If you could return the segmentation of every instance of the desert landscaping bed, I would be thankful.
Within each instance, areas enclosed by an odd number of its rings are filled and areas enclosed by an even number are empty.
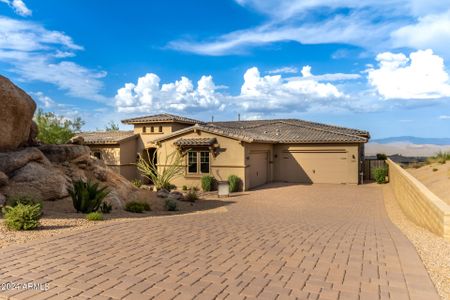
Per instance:
[[[424,165],[417,168],[407,168],[406,170],[417,179],[421,182],[431,191],[445,202],[450,205],[450,162],[444,163],[435,163]]]
[[[441,297],[444,299],[450,299],[450,242],[434,234],[423,228],[418,226],[406,218],[396,200],[391,187],[389,184],[384,186],[384,192],[385,206],[388,214],[391,220],[408,238],[414,245],[426,268]]]
[[[91,227],[113,222],[127,222],[144,218],[151,218],[159,216],[170,216],[197,213],[215,213],[228,211],[223,206],[224,202],[218,199],[211,193],[200,196],[207,199],[202,199],[192,203],[185,201],[176,201],[177,205],[177,211],[168,211],[165,207],[165,199],[156,197],[156,193],[144,190],[140,192],[139,201],[145,201],[150,204],[151,211],[140,213],[134,213],[128,212],[122,209],[114,209],[110,214],[104,214],[104,221],[88,221],[85,214],[75,212],[70,198],[67,198],[52,202],[44,201],[43,215],[40,221],[40,225],[36,230],[22,231],[15,231],[7,229],[4,225],[4,220],[0,217],[0,248],[6,247],[10,245],[25,243],[33,240],[37,240],[72,232],[87,230]]]

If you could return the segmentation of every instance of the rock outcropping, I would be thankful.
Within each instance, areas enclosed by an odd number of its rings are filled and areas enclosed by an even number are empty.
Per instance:
[[[107,199],[115,208],[121,208],[128,197],[138,191],[129,181],[109,169],[101,160],[91,157],[89,147],[81,145],[82,141],[77,144],[57,145],[38,145],[36,139],[38,132],[37,126],[32,120],[36,105],[28,95],[5,77],[0,76],[0,126],[0,206],[4,202],[5,196],[28,195],[40,200],[54,201],[68,196],[67,188],[76,180],[87,180],[100,181],[102,185],[106,185],[111,192]]]
[[[13,150],[21,146],[27,145],[30,140],[34,140],[30,136],[32,124],[32,118],[36,108],[36,105],[32,98],[21,89],[16,86],[8,79],[6,77],[0,76],[0,141],[0,151],[4,151]]]

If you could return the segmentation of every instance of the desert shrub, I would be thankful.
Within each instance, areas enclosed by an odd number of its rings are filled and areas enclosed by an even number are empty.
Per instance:
[[[140,188],[142,185],[143,184],[141,180],[139,179],[133,179],[131,182],[135,187]]]
[[[194,202],[198,200],[199,198],[197,191],[196,191],[192,189],[188,191],[184,197],[185,201],[192,202]]]
[[[385,167],[379,167],[372,170],[375,181],[379,184],[386,183],[386,177],[388,174],[388,169]]]
[[[450,160],[450,152],[438,151],[435,155],[428,158],[427,161],[428,164],[435,163],[445,164],[447,160]]]
[[[141,155],[139,154],[138,160],[136,164],[137,168],[141,173],[145,177],[152,181],[155,186],[157,190],[164,188],[170,190],[170,183],[173,179],[183,175],[185,170],[184,161],[185,153],[180,152],[176,150],[168,154],[166,152],[165,160],[157,162],[167,167],[162,168],[158,168],[156,163],[157,159],[157,151],[155,151],[151,158],[149,152],[147,152],[147,160]]]
[[[93,212],[98,210],[104,199],[110,192],[105,187],[99,188],[99,183],[92,183],[91,181],[85,182],[81,180],[73,182],[73,186],[68,188],[68,191],[72,199],[74,208],[78,211],[76,212],[88,213]]]
[[[229,191],[232,192],[237,192],[239,190],[240,186],[241,180],[238,176],[234,175],[230,175],[228,178],[229,187]]]
[[[178,187],[175,185],[170,183],[164,186],[166,187],[163,187],[169,191],[174,190]]]
[[[178,210],[177,206],[177,202],[175,200],[171,199],[166,199],[165,204],[166,209],[169,211],[176,211]]]
[[[142,202],[144,210],[147,211],[151,211],[151,207],[149,203],[145,202]]]
[[[434,172],[438,171],[438,168],[433,168],[432,171]]]
[[[187,191],[188,189],[186,185],[183,185],[182,188],[183,191]]]
[[[42,207],[39,203],[35,204],[30,204],[26,205],[19,203],[15,206],[6,206],[4,209],[4,214],[5,224],[8,229],[15,230],[30,230],[35,228],[39,226],[39,220],[41,216],[42,212]]]
[[[103,214],[100,212],[91,212],[86,215],[86,219],[90,221],[102,221],[103,219]]]
[[[145,209],[144,203],[135,201],[131,201],[131,202],[126,203],[125,208],[125,210],[130,212],[137,213],[143,213],[143,212]]]
[[[100,206],[100,211],[103,213],[110,213],[112,210],[112,204],[108,203],[104,201],[103,201],[101,205]]]
[[[192,186],[191,185],[190,190],[193,190],[197,192],[199,191],[199,188],[196,186]]]
[[[6,205],[9,206],[14,207],[18,205],[18,204],[29,205],[39,204],[42,210],[42,202],[29,195],[14,195],[9,197],[8,197],[6,201]]]
[[[201,184],[203,191],[207,191],[205,192],[211,191],[213,190],[215,181],[214,177],[210,175],[205,175],[201,177]]]
[[[383,153],[378,153],[377,155],[376,153],[377,160],[387,160],[387,155]]]

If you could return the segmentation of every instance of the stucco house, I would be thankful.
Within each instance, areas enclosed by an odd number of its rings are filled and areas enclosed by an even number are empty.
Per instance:
[[[122,123],[135,126],[133,131],[107,132],[88,132],[82,134],[87,145],[91,147],[92,153],[130,180],[140,176],[134,164],[138,153],[149,151],[150,155],[156,151],[158,167],[162,167],[166,156],[174,151],[187,151],[184,162],[185,170],[184,174],[172,182],[178,186],[200,186],[200,177],[208,173],[218,180],[227,180],[229,175],[237,175],[242,179],[244,191],[274,181],[309,184],[316,183],[359,184],[362,176],[364,153],[364,145],[370,137],[367,131],[293,119],[258,120],[252,121],[203,122],[185,117],[168,114],[153,115],[123,120]]]

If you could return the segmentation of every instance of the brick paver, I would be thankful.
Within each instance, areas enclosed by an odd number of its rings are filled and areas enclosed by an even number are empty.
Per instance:
[[[76,299],[321,299],[337,300],[342,299],[440,299],[413,246],[389,220],[384,209],[382,191],[376,186],[321,185],[303,186],[299,185],[285,186],[272,185],[266,188],[221,200],[226,202],[227,212],[185,215],[139,219],[121,223],[101,225],[88,231],[0,249],[0,282],[47,282],[50,289],[45,292],[19,290],[0,291],[0,298],[21,299],[66,299],[72,297]]]

